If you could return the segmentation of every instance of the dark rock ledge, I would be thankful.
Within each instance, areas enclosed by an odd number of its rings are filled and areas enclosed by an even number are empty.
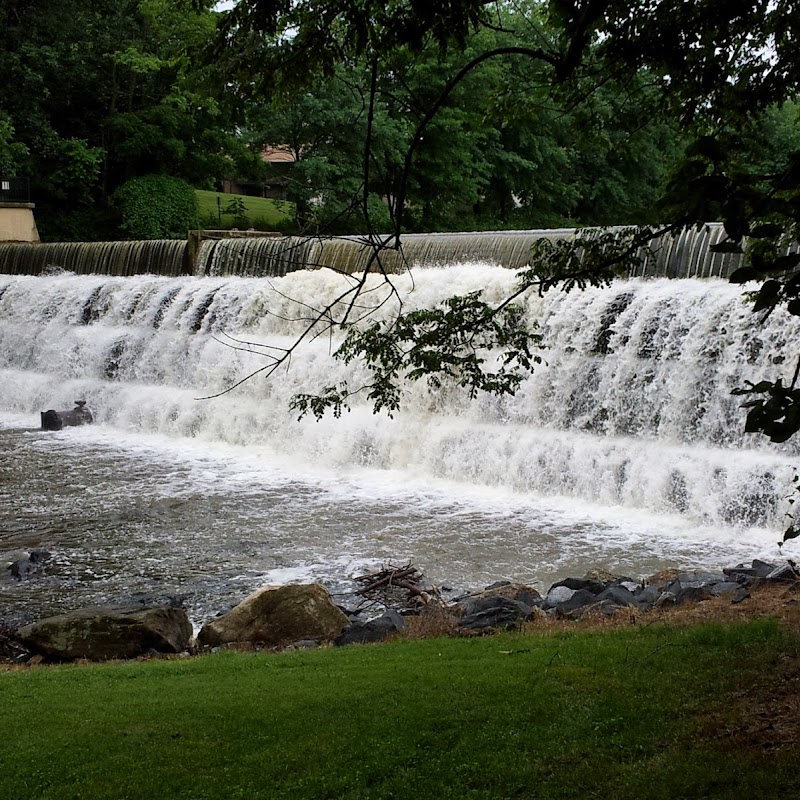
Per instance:
[[[438,618],[440,627],[428,626],[429,632],[478,636],[543,618],[578,620],[588,616],[611,617],[620,613],[636,614],[699,603],[710,598],[725,597],[735,604],[747,599],[753,587],[785,583],[800,587],[800,571],[792,561],[776,565],[755,559],[748,565],[742,564],[716,572],[668,569],[642,580],[594,570],[582,578],[567,578],[551,586],[544,596],[530,586],[503,581],[446,603],[437,593],[417,591],[402,608],[387,608],[382,615],[367,621],[338,607],[325,588],[318,584],[266,587],[253,593],[233,609],[204,624],[195,642],[191,641],[192,628],[186,610],[179,605],[136,605],[87,608],[51,617],[15,630],[0,627],[0,659],[18,663],[50,661],[123,659],[214,650],[224,647],[279,650],[383,641],[405,630],[408,616],[417,616],[416,632],[426,631],[425,621]]]

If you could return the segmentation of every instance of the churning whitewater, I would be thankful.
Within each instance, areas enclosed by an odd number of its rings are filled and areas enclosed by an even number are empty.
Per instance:
[[[264,365],[269,348],[287,348],[305,327],[311,311],[338,297],[353,279],[324,268],[270,278],[46,275],[42,277],[0,275],[0,442],[4,452],[0,551],[42,545],[58,554],[56,574],[38,589],[5,582],[0,588],[6,606],[36,602],[54,607],[157,590],[189,595],[205,612],[218,609],[260,583],[313,577],[337,586],[354,570],[384,559],[412,559],[434,579],[470,587],[495,578],[523,579],[540,585],[585,566],[601,565],[636,575],[668,565],[715,566],[753,555],[775,556],[797,458],[796,445],[777,446],[744,431],[744,413],[731,390],[749,380],[777,377],[788,369],[773,358],[798,336],[798,320],[777,311],[760,327],[738,288],[720,280],[627,280],[606,289],[529,295],[523,302],[526,321],[543,335],[542,363],[513,398],[469,397],[455,385],[434,391],[422,383],[406,386],[402,410],[392,418],[377,414],[359,397],[341,419],[298,420],[289,407],[291,396],[347,380],[351,388],[369,381],[361,365],[344,365],[332,357],[338,341],[327,332],[299,346],[288,367],[267,380],[259,374],[232,391],[205,401]],[[415,270],[392,278],[406,309],[432,306],[454,294],[482,290],[487,301],[501,300],[514,287],[514,272],[496,266],[473,264]],[[40,410],[66,407],[85,397],[98,424],[55,434],[35,431]],[[375,277],[376,287],[359,301],[384,317],[398,308]]]

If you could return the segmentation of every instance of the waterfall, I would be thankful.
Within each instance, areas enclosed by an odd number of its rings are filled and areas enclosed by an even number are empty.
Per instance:
[[[267,449],[275,454],[329,467],[361,467],[393,474],[446,479],[477,487],[501,486],[516,492],[572,498],[574,502],[681,515],[699,524],[780,527],[799,449],[795,442],[778,447],[744,430],[744,413],[731,390],[746,380],[773,379],[783,372],[775,357],[800,335],[797,319],[778,310],[761,326],[736,287],[721,280],[621,280],[608,289],[529,295],[522,304],[527,323],[543,334],[543,360],[513,398],[481,397],[471,402],[456,385],[434,391],[421,383],[404,387],[403,410],[392,419],[375,414],[360,396],[342,419],[298,420],[287,408],[292,395],[347,380],[352,387],[368,380],[362,364],[343,365],[329,355],[336,345],[327,335],[305,342],[293,355],[291,367],[267,380],[258,375],[228,394],[204,401],[265,364],[263,353],[288,346],[306,325],[310,309],[335,299],[353,280],[331,269],[296,271],[270,278],[69,275],[27,276],[0,275],[0,409],[29,416],[85,396],[98,422],[115,430]],[[490,264],[418,269],[393,279],[405,308],[430,307],[450,295],[482,290],[487,301],[499,301],[513,288],[514,273]],[[384,316],[397,310],[376,275],[361,300]],[[238,251],[258,260],[266,239]],[[432,255],[439,240],[427,244]]]
[[[283,238],[241,239],[203,243],[195,272],[199,275],[230,275],[253,276],[283,275],[296,269],[325,266],[349,274],[363,271],[369,267],[373,249],[357,237],[319,238],[287,237]],[[402,238],[402,251],[386,250],[381,253],[382,268],[391,273],[400,273],[408,267],[446,266],[456,263],[491,263],[514,269],[528,265],[533,245],[542,238],[553,240],[573,238],[576,229],[550,229],[545,230],[456,233],[408,234]],[[683,231],[676,235],[665,235],[652,241],[640,254],[640,265],[630,277],[726,277],[741,264],[741,257],[734,254],[713,252],[710,248],[726,238],[721,223],[710,223],[699,228]]]
[[[173,240],[154,240],[150,241],[47,243],[0,243],[0,273],[37,275],[54,271],[67,271],[79,274],[99,274],[123,276],[152,273],[166,275],[179,275],[186,272],[186,242]]]
[[[363,272],[369,265],[374,251],[358,237],[317,238],[305,237],[253,236],[240,238],[203,241],[193,267],[189,264],[186,243],[173,241],[36,244],[0,244],[0,273],[35,275],[59,269],[81,274],[130,275],[150,273],[174,276],[193,271],[196,276],[280,276],[299,269],[326,267],[345,273]],[[400,273],[410,266],[444,266],[456,263],[485,262],[515,269],[528,265],[533,244],[544,237],[553,240],[574,237],[575,229],[460,233],[410,234],[403,237],[402,251],[386,250],[381,253],[382,268],[387,272]],[[741,255],[714,252],[709,248],[726,238],[721,223],[710,224],[661,237],[642,250],[640,264],[630,277],[726,277],[741,264]]]

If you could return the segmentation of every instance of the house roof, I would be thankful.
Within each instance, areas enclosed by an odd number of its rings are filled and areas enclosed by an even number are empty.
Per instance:
[[[296,160],[294,153],[286,146],[276,146],[274,147],[265,147],[262,151],[262,158],[269,163],[294,163]]]

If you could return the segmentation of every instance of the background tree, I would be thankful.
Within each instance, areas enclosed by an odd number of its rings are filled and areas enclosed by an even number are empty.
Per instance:
[[[509,27],[522,21],[518,7],[499,5],[497,24],[466,37],[461,47],[443,52],[435,41],[416,50],[406,45],[381,54],[377,64],[370,150],[370,195],[390,202],[400,194],[398,186],[403,181],[406,199],[403,228],[418,231],[577,224],[621,224],[645,219],[681,141],[677,126],[653,114],[653,93],[637,77],[632,86],[603,85],[594,95],[591,86],[581,104],[563,92],[557,93],[546,70],[513,52],[488,61],[466,75],[428,124],[417,146],[413,168],[403,179],[403,160],[421,122],[437,101],[448,79],[472,59],[494,50],[533,47],[541,36],[541,23],[531,28],[526,17],[518,31]],[[288,145],[298,160],[291,191],[307,214],[311,198],[316,202],[316,226],[337,222],[328,232],[358,232],[366,226],[359,220],[357,193],[362,189],[371,69],[366,51],[334,64],[329,78],[324,71],[309,84],[298,89],[294,74],[266,83],[239,82],[255,109],[251,114],[248,134],[255,143]],[[258,59],[270,64],[270,46],[261,42]],[[387,229],[385,210],[376,227]],[[540,7],[528,3],[527,10],[535,16]],[[259,112],[258,100],[268,101]]]
[[[231,111],[212,86],[209,68],[200,65],[199,55],[212,37],[216,22],[211,0],[7,0],[0,7],[0,115],[14,131],[8,141],[14,145],[13,171],[30,176],[34,197],[41,210],[40,229],[51,238],[95,238],[108,232],[107,199],[121,183],[140,175],[160,172],[201,185],[219,176],[232,155],[247,154],[233,134]]]

